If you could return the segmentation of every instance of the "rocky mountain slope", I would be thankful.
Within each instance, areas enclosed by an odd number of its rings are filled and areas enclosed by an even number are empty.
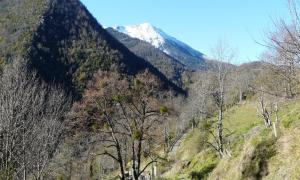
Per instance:
[[[188,45],[184,43],[169,35],[160,29],[155,27],[148,23],[143,23],[143,24],[128,26],[117,26],[112,28],[120,32],[128,35],[131,37],[136,38],[149,43],[154,47],[159,49],[185,65],[189,68],[196,70],[205,68],[205,59],[204,54],[194,49]]]
[[[117,39],[129,49],[133,52],[140,57],[141,57],[149,62],[163,73],[170,80],[179,86],[182,87],[184,86],[184,83],[187,78],[187,75],[189,72],[188,68],[183,64],[174,58],[168,55],[159,49],[155,48],[151,44],[136,38],[133,38],[123,33],[121,33],[117,31],[112,28],[107,28],[107,31],[113,36]]]

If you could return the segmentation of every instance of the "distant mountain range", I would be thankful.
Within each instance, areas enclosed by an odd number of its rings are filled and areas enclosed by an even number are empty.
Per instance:
[[[31,67],[36,70],[41,78],[47,82],[64,84],[67,89],[71,89],[76,95],[80,95],[84,90],[88,81],[92,78],[94,73],[100,69],[107,71],[117,71],[131,76],[147,69],[161,80],[166,87],[171,88],[178,92],[183,92],[183,90],[170,81],[165,75],[147,61],[142,58],[137,56],[129,50],[122,44],[109,34],[96,20],[79,0],[38,0],[0,0],[0,60],[3,59],[7,62],[13,61],[16,57],[23,57],[29,60]]]
[[[121,33],[116,30],[112,28],[107,28],[106,30],[114,37],[120,41],[123,44],[130,50],[138,56],[148,61],[149,62],[160,71],[171,81],[181,87],[185,87],[184,86],[187,76],[186,76],[188,71],[187,67],[183,64],[174,58],[165,53],[159,49],[153,46],[145,41],[140,40],[136,38],[133,38],[127,35],[128,34]]]
[[[204,54],[194,49],[188,45],[184,43],[169,35],[162,30],[148,23],[142,23],[144,24],[125,26],[119,26],[111,27],[115,30],[121,33],[123,33],[133,38],[136,38],[145,42],[149,43],[156,48],[159,49],[168,55],[177,60],[183,64],[190,69],[193,70],[206,69]]]

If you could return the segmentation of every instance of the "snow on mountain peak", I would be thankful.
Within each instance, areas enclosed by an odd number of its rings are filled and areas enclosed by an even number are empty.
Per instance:
[[[149,23],[143,23],[143,24],[128,26],[121,26],[113,27],[113,28],[134,38],[136,38],[147,42],[151,44],[157,48],[162,49],[165,42],[165,40],[163,36],[158,33],[155,27],[154,27]]]
[[[184,43],[169,35],[160,29],[153,26],[149,23],[144,23],[136,25],[120,26],[111,27],[114,29],[120,32],[128,35],[133,38],[136,38],[149,43],[153,46],[161,50],[167,54],[171,56],[180,61],[184,58],[189,57],[199,60],[203,59],[203,54]]]

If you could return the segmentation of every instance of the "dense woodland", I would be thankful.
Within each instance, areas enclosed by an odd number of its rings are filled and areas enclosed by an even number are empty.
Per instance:
[[[229,44],[221,40],[215,44],[212,50],[213,57],[201,63],[202,68],[192,69],[147,43],[117,32],[112,29],[104,30],[79,0],[0,0],[0,67],[1,71],[0,84],[0,179],[123,179],[237,179],[296,179],[300,177],[300,169],[295,166],[293,170],[287,168],[289,163],[296,163],[291,159],[297,159],[299,154],[297,143],[288,149],[290,142],[299,142],[297,133],[289,134],[298,130],[298,115],[299,89],[300,23],[297,1],[289,1],[292,23],[281,20],[273,23],[277,31],[267,33],[265,42],[259,42],[267,49],[256,62],[251,62],[238,66],[231,64],[238,57]],[[287,151],[293,157],[287,161],[279,159]],[[228,172],[232,177],[226,176]],[[236,115],[241,111],[241,116]]]

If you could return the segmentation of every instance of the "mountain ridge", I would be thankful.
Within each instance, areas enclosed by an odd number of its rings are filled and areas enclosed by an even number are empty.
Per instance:
[[[141,57],[149,62],[158,69],[170,80],[176,84],[180,87],[184,86],[184,80],[188,72],[188,70],[186,66],[179,61],[175,59],[169,55],[158,49],[152,46],[151,44],[141,40],[137,38],[133,38],[126,34],[118,32],[112,28],[107,28],[106,30],[114,37],[127,47],[130,50],[138,56]]]
[[[13,59],[13,56],[26,56],[30,61],[30,67],[36,70],[43,80],[50,82],[55,82],[60,84],[64,84],[70,89],[78,94],[82,93],[88,80],[92,78],[94,73],[99,69],[108,71],[114,68],[123,73],[130,75],[134,75],[148,68],[151,73],[156,75],[165,85],[165,87],[170,87],[176,91],[184,93],[183,90],[171,82],[160,72],[148,62],[132,53],[122,44],[114,38],[103,28],[82,3],[78,0],[45,0],[41,1],[33,0],[26,0],[22,1],[16,0],[11,1],[3,0],[3,8],[0,13],[4,15],[0,22],[0,27],[5,27],[1,30],[9,32],[0,34],[0,40],[6,38],[5,34],[11,34],[11,36],[4,42],[0,48],[0,59]],[[6,49],[13,49],[5,47],[16,47],[17,50],[9,51]],[[15,28],[18,36],[12,37]],[[28,16],[24,16],[27,12],[31,12]],[[26,35],[25,40],[21,39]],[[24,53],[17,53],[21,51]],[[14,37],[20,37],[19,39]]]
[[[115,30],[128,35],[131,37],[136,38],[149,43],[154,47],[159,49],[165,53],[176,59],[190,68],[196,70],[202,66],[205,62],[205,55],[202,53],[194,49],[185,43],[184,43],[169,35],[162,30],[154,26],[149,23],[141,23],[143,24],[134,25],[122,26],[118,26],[110,27]]]

